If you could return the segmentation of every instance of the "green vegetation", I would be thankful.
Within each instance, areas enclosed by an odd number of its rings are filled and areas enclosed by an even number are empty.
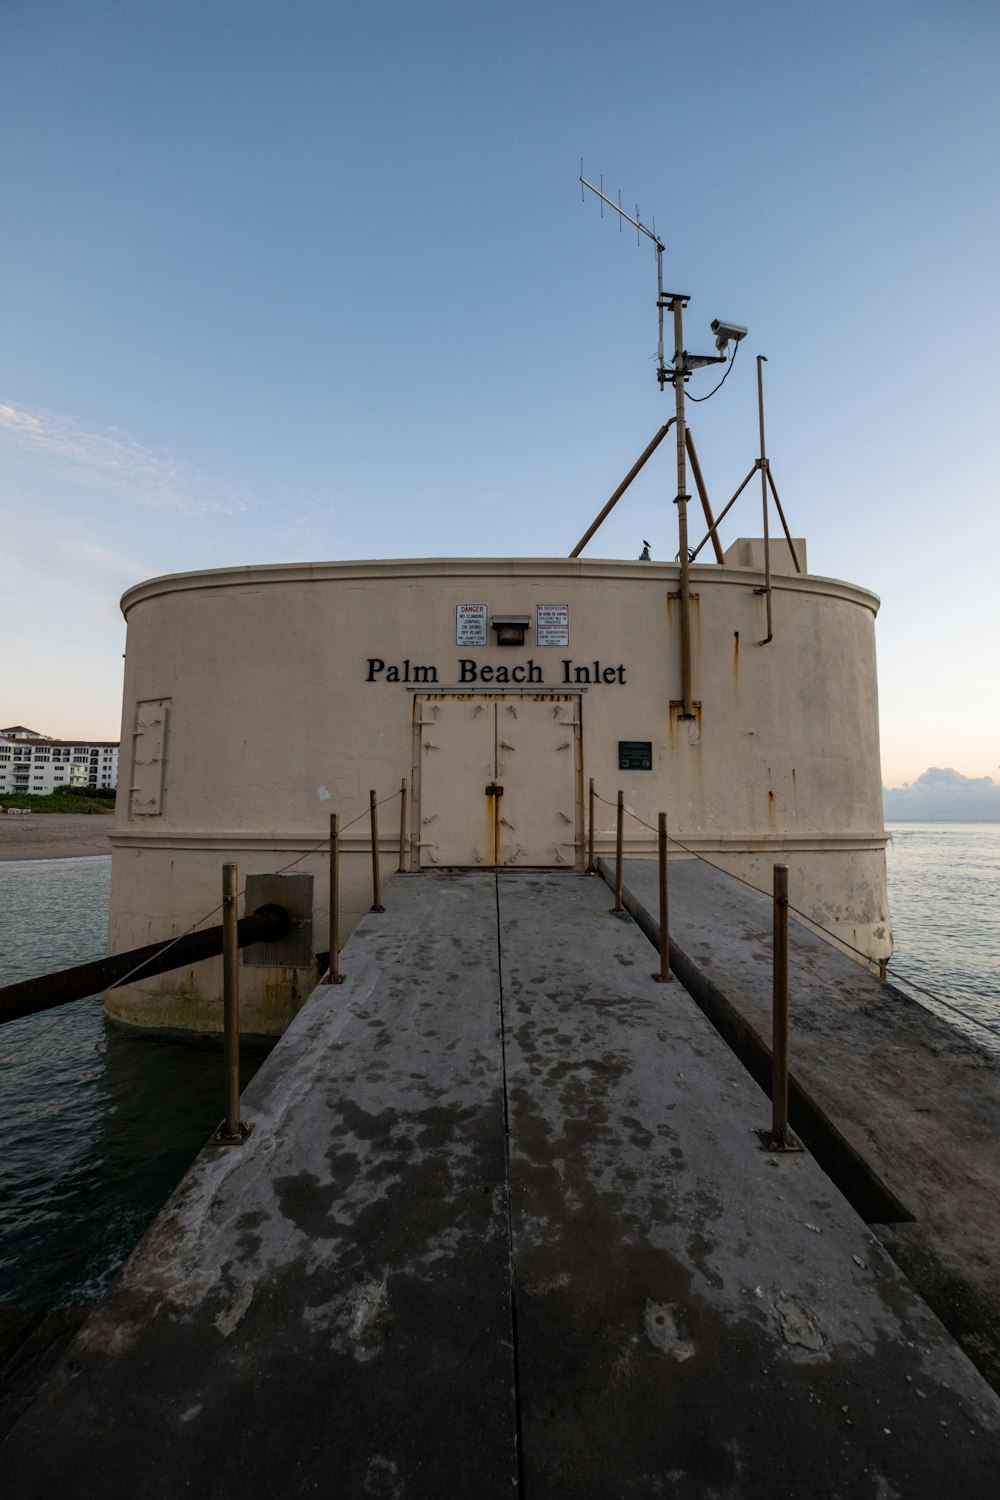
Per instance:
[[[0,808],[30,809],[34,813],[112,814],[114,810],[115,794],[114,789],[87,787],[66,787],[47,795],[37,795],[9,792],[0,793]]]

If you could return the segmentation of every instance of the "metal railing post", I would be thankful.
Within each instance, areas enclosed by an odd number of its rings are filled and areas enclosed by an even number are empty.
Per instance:
[[[344,982],[344,977],[339,968],[339,917],[340,895],[339,864],[339,814],[330,814],[329,889],[329,939],[330,945],[328,983],[332,984]]]
[[[405,846],[407,803],[407,780],[404,776],[401,783],[401,798],[399,844],[399,855],[397,872],[403,873],[405,869]]]
[[[773,874],[773,1022],[772,1045],[772,1144],[779,1149],[789,1146],[788,1122],[788,865],[775,863]]]
[[[381,903],[381,888],[379,858],[379,845],[377,803],[377,793],[373,788],[370,792],[370,807],[372,863],[373,901],[370,910],[375,913],[381,913],[385,910]]]
[[[659,947],[660,965],[659,972],[653,976],[658,982],[666,982],[672,979],[669,963],[668,895],[668,861],[667,816],[665,812],[660,812],[658,816],[659,914]]]
[[[238,976],[239,972],[237,868],[236,863],[224,863],[223,868],[223,978],[225,1116],[223,1128],[223,1138],[230,1141],[242,1139],[239,1114],[240,1102],[239,1012]]]
[[[589,782],[588,844],[587,873],[594,873],[595,869],[594,850],[595,789],[594,778],[590,777]]]
[[[615,875],[615,905],[612,911],[616,913],[622,911],[623,859],[623,824],[624,814],[623,791],[619,790],[617,796],[616,858]]]

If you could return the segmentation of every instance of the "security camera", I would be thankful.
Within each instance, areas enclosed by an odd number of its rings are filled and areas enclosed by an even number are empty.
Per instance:
[[[714,318],[711,323],[711,330],[716,336],[716,348],[721,352],[725,351],[730,340],[737,343],[745,337],[748,331],[746,327]]]

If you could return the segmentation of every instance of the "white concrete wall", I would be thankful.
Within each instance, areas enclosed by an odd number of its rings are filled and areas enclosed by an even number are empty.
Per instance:
[[[554,691],[565,685],[563,663],[600,664],[603,680],[581,696],[581,771],[611,803],[621,785],[629,807],[650,825],[663,808],[672,837],[768,889],[774,858],[790,860],[794,903],[877,961],[891,951],[886,905],[873,624],[878,600],[862,588],[810,576],[774,577],[774,640],[767,646],[759,572],[700,564],[691,569],[694,722],[682,719],[677,566],[580,559],[479,559],[291,565],[180,575],[139,585],[123,598],[128,628],[122,731],[123,763],[113,838],[111,951],[177,934],[219,904],[222,862],[234,858],[241,873],[274,871],[306,854],[294,870],[315,875],[315,951],[328,947],[326,858],[306,852],[326,837],[331,810],[345,823],[367,809],[369,787],[388,797],[417,772],[409,833],[419,837],[419,746],[412,728],[415,693],[383,672],[369,682],[369,660],[436,667],[438,688],[459,684],[461,657],[495,669],[535,662]],[[133,1022],[219,1028],[219,964],[211,963],[111,993],[108,1010]],[[534,614],[536,603],[569,604],[570,647],[538,647],[530,629],[524,647],[457,647],[455,605],[485,601],[491,613]],[[241,969],[246,1030],[280,1030],[313,982],[312,971]],[[363,820],[346,835],[343,937],[371,902],[367,825]],[[653,771],[618,771],[619,739],[653,741]],[[399,802],[382,808],[380,832],[386,874],[395,868]],[[599,804],[597,853],[614,850],[614,810]],[[626,852],[652,852],[652,833],[629,819]],[[139,767],[128,765],[139,705],[141,723]],[[502,691],[493,681],[464,684],[467,691]]]

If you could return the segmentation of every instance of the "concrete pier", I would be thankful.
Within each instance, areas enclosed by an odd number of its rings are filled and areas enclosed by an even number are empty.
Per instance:
[[[878,1237],[995,1388],[1000,1391],[1000,1058],[793,920],[790,924],[790,1088],[792,1120],[812,1151],[877,1229]],[[767,1086],[770,1075],[772,902],[698,859],[669,866],[671,950],[679,976],[756,1078]],[[645,861],[625,861],[624,902],[653,941],[659,944],[657,871]]]
[[[769,1122],[769,1102],[679,983],[655,984],[656,954],[635,923],[610,914],[611,894],[600,879],[564,874],[439,872],[394,879],[342,954],[345,984],[318,988],[244,1095],[243,1114],[254,1130],[244,1147],[206,1149],[0,1452],[0,1477],[19,1500],[65,1491],[79,1497],[395,1496],[674,1497],[994,1497],[1000,1468],[1000,1402],[811,1156],[765,1153],[754,1131]]]

